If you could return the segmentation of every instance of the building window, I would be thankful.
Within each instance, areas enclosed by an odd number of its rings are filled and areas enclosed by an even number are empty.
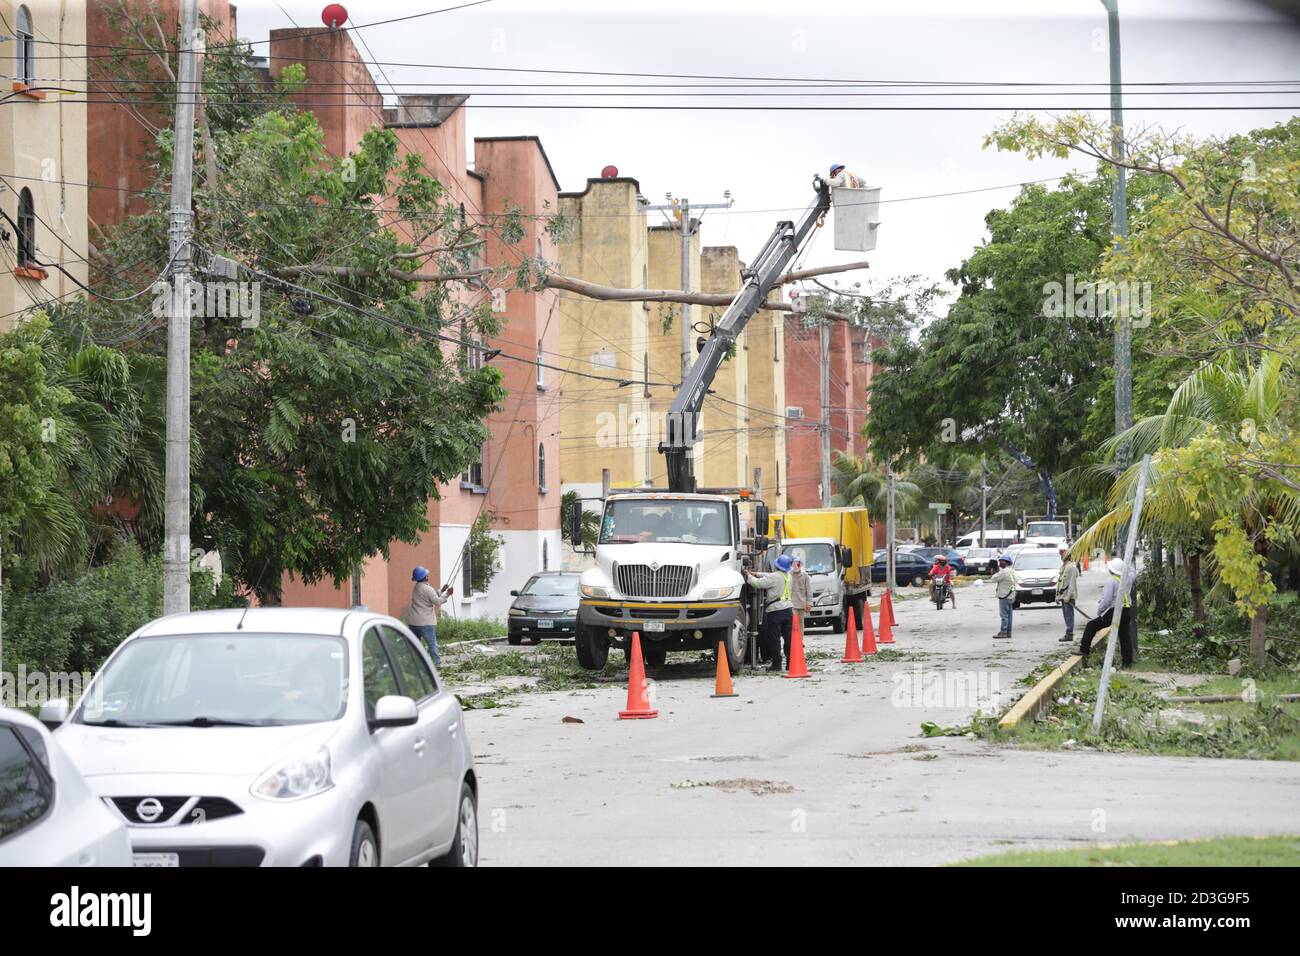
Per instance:
[[[538,389],[545,389],[544,361],[543,346],[542,340],[538,340],[537,345],[536,368],[536,385]]]
[[[467,540],[462,552],[462,594],[468,597],[473,594],[473,556],[471,546]]]
[[[17,260],[20,267],[36,266],[35,217],[33,199],[29,189],[23,188],[19,195],[17,226]]]
[[[15,80],[27,86],[34,85],[35,69],[34,31],[29,10],[24,6],[19,6],[16,18],[16,49]]]
[[[542,570],[545,571],[549,570],[549,560],[548,541],[545,539],[542,540]]]
[[[539,443],[538,448],[537,464],[538,478],[538,489],[543,493],[547,491],[546,482],[546,465],[544,445]]]
[[[461,482],[462,488],[478,491],[484,490],[484,472],[483,467],[484,449],[481,445],[476,460],[472,462],[461,476]]]

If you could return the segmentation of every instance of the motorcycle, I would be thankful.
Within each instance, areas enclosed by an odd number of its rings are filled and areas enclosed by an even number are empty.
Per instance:
[[[941,610],[950,599],[955,610],[955,597],[952,586],[943,575],[936,574],[931,577],[930,588],[930,597],[934,602],[937,610]]]

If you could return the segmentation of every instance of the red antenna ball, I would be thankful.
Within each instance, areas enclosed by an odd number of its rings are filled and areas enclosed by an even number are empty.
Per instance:
[[[606,165],[601,172],[601,177],[607,179],[617,178],[619,174],[617,167],[612,165]]]
[[[336,29],[348,20],[348,14],[346,9],[342,4],[332,3],[325,7],[322,13],[322,20],[324,24],[332,29]]]

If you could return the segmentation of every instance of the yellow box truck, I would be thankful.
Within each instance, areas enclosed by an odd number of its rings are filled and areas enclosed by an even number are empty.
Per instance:
[[[771,515],[774,554],[787,554],[802,561],[805,570],[812,579],[812,609],[805,619],[805,626],[828,626],[841,633],[845,627],[848,606],[854,605],[860,619],[863,599],[870,594],[872,561],[874,556],[872,526],[866,507],[843,507],[839,508],[793,510]]]

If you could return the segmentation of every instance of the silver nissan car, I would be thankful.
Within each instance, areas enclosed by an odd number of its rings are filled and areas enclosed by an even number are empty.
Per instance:
[[[219,865],[280,866],[477,865],[477,782],[458,700],[442,684],[420,643],[400,621],[363,610],[260,608],[171,615],[146,625],[126,639],[108,659],[71,715],[62,700],[45,706],[41,721],[59,725],[55,738],[81,770],[92,791],[126,823],[135,865],[154,867]]]

